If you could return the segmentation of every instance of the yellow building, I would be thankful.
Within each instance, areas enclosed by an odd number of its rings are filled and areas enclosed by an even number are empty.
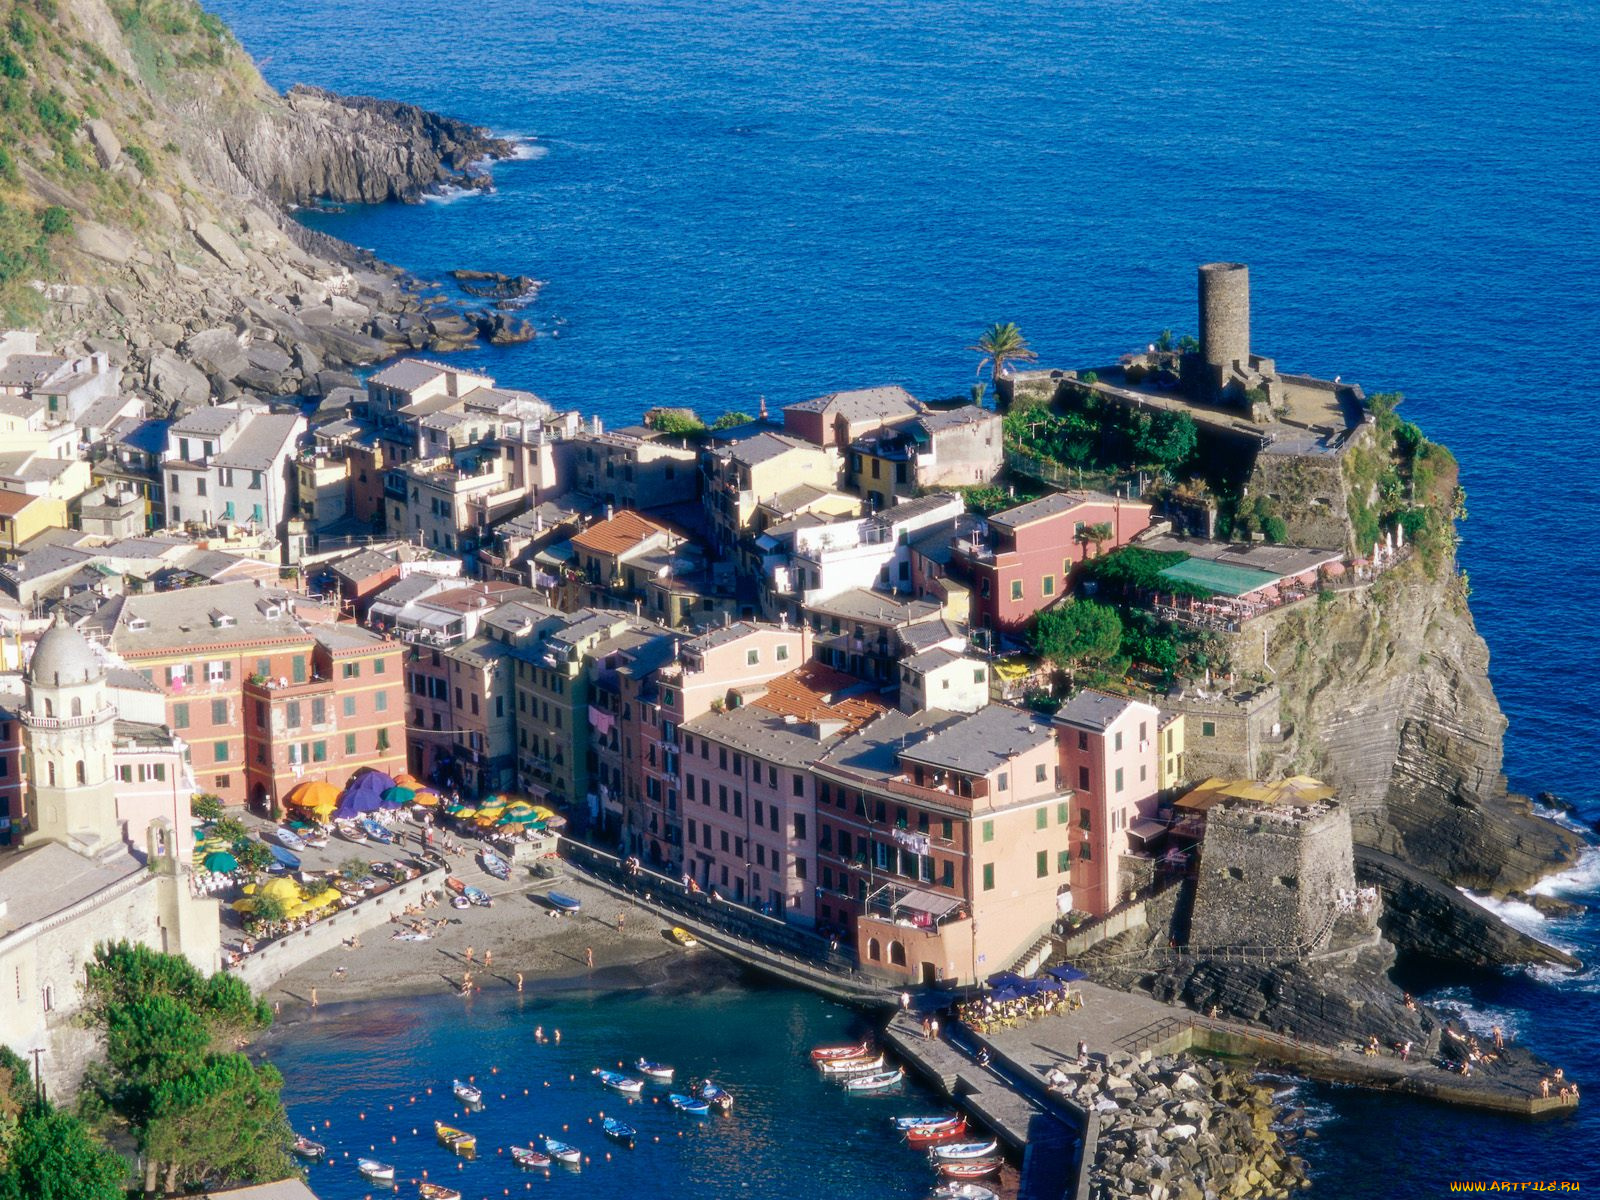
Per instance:
[[[67,528],[67,504],[61,499],[0,490],[0,560],[9,561],[17,557],[19,548],[39,534],[50,528]]]
[[[1158,752],[1157,761],[1157,789],[1163,793],[1180,785],[1184,779],[1185,737],[1185,716],[1181,713],[1167,713],[1157,727]]]

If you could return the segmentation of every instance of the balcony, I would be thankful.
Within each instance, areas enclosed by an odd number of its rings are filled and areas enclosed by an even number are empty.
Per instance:
[[[30,728],[59,730],[63,729],[86,728],[115,717],[116,707],[108,705],[88,715],[57,717],[37,714],[30,710],[22,710],[21,715],[23,723]]]
[[[312,694],[322,694],[330,691],[333,680],[314,674],[307,681],[289,682],[281,677],[271,678],[252,676],[246,681],[245,689],[246,695],[276,701]]]

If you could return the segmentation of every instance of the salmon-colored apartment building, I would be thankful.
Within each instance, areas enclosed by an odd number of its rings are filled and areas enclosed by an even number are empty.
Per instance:
[[[970,982],[1011,967],[1052,927],[1070,871],[1071,792],[1058,784],[1055,730],[1045,718],[1006,706],[991,705],[964,717],[933,710],[913,714],[887,713],[826,754],[815,764],[819,923],[845,931],[863,968],[904,983]]]
[[[1072,908],[1098,916],[1116,906],[1136,885],[1136,877],[1130,879],[1126,856],[1143,856],[1145,844],[1165,829],[1155,818],[1160,788],[1160,711],[1150,704],[1086,688],[1071,698],[1056,714],[1062,783],[1076,791],[1072,824]]]

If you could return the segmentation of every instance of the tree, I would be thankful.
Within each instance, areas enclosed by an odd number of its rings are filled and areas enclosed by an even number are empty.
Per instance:
[[[691,437],[702,435],[706,432],[706,425],[692,410],[680,408],[656,408],[646,414],[646,424],[659,432],[671,435]]]
[[[1115,535],[1113,527],[1110,522],[1100,522],[1086,525],[1074,532],[1074,539],[1087,547],[1090,543],[1095,546],[1095,554],[1098,558],[1104,542],[1113,540]]]
[[[0,1200],[124,1200],[128,1166],[120,1156],[95,1140],[84,1122],[45,1103],[32,1105],[21,1114],[11,1145],[9,1160],[0,1176]]]
[[[231,843],[230,851],[245,874],[257,874],[268,869],[274,860],[271,852],[265,844],[259,841],[247,838],[241,838]]]
[[[991,367],[993,389],[998,396],[1000,380],[1011,363],[1037,361],[1037,355],[1028,345],[1016,324],[1006,322],[992,324],[984,330],[978,341],[966,349],[983,355],[976,371],[981,374],[986,364]]]
[[[294,1138],[280,1098],[282,1076],[269,1064],[254,1065],[241,1053],[211,1055],[194,1069],[152,1090],[149,1121],[141,1130],[140,1147],[147,1157],[147,1191],[158,1175],[169,1192],[188,1185],[275,1180],[295,1173],[287,1149]]]
[[[107,1015],[107,1059],[116,1073],[119,1094],[113,1102],[131,1120],[137,1123],[148,1113],[149,1098],[153,1090],[183,1075],[202,1059],[211,1045],[211,1033],[193,1007],[170,996],[155,994],[111,1006]]]
[[[751,423],[754,419],[750,414],[736,410],[725,413],[714,422],[710,428],[714,431],[720,431]]]
[[[1190,459],[1198,446],[1198,429],[1192,417],[1185,412],[1158,411],[1150,417],[1148,423],[1141,423],[1135,435],[1135,450],[1148,461],[1168,470],[1175,470]]]
[[[1092,664],[1103,665],[1112,661],[1121,649],[1123,625],[1114,609],[1091,600],[1069,600],[1064,603],[1041,611],[1035,619],[1029,638],[1034,653],[1068,676],[1069,686],[1078,671]]]
[[[203,821],[216,821],[221,819],[223,815],[223,805],[220,797],[212,793],[201,793],[194,795],[191,799],[191,812],[194,817]]]
[[[338,868],[340,875],[349,880],[360,881],[372,876],[372,866],[371,862],[358,856],[351,856],[342,862]]]

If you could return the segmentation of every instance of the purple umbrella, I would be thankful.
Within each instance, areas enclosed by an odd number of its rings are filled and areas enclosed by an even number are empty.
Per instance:
[[[355,778],[346,786],[334,814],[338,819],[349,819],[374,812],[384,807],[382,798],[385,791],[393,786],[393,780],[383,772],[373,770],[364,773]]]

